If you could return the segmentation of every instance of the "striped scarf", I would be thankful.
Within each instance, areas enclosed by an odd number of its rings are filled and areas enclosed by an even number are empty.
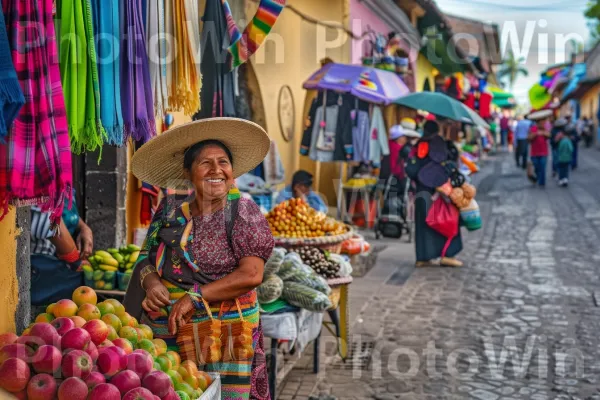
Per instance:
[[[6,30],[4,15],[0,13],[0,142],[5,143],[5,139],[9,129],[25,101],[16,73],[11,57],[10,46]]]
[[[154,105],[155,115],[161,119],[169,108],[169,98],[167,76],[167,72],[170,67],[167,62],[166,15],[167,8],[164,0],[149,0],[147,6],[147,49],[149,57],[149,72],[152,85],[152,91],[154,99]]]
[[[100,92],[93,31],[93,21],[91,5],[89,0],[61,0],[59,12],[60,26],[60,68],[69,125],[69,132],[73,152],[77,154],[86,151],[93,151],[102,146],[103,140],[106,135],[101,123]]]
[[[60,221],[65,200],[72,201],[72,177],[71,156],[67,121],[59,70],[55,29],[53,19],[53,0],[2,0],[3,11],[5,15],[13,61],[26,102],[17,117],[8,136],[6,145],[0,145],[0,205],[3,215],[7,212],[9,204],[22,205],[39,205],[42,211],[51,211],[51,220],[54,224]],[[30,29],[34,25],[38,29]]]
[[[280,14],[285,6],[287,0],[261,0],[258,9],[249,25],[245,29],[242,34],[237,27],[233,18],[231,10],[226,0],[222,0],[224,11],[226,17],[229,36],[230,36],[231,44],[228,49],[229,55],[227,61],[229,70],[231,70],[247,61],[260,47],[271,30]]]
[[[123,136],[123,119],[121,107],[120,86],[120,74],[118,56],[120,28],[119,0],[91,0],[94,22],[94,35],[96,39],[95,43],[98,60],[97,66],[100,83],[100,117],[107,134],[107,142],[112,145],[120,146],[124,145]]]

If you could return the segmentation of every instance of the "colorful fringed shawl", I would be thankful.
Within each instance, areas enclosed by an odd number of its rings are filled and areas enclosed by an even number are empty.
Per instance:
[[[60,221],[65,200],[72,201],[72,176],[71,153],[65,107],[59,69],[56,37],[53,16],[53,0],[2,0],[3,11],[5,15],[13,61],[26,102],[15,120],[7,138],[7,145],[0,145],[0,205],[2,214],[6,213],[9,204],[22,205],[39,205],[43,211],[51,211],[51,219],[54,224]],[[38,29],[30,29],[34,25]]]
[[[84,151],[93,151],[102,146],[105,133],[101,123],[100,94],[93,30],[93,18],[89,0],[61,0],[58,12],[58,17],[60,21],[60,69],[69,125],[69,132],[73,152],[78,154]]]
[[[161,119],[169,108],[169,98],[167,76],[167,72],[170,67],[167,62],[166,21],[166,13],[167,9],[164,0],[149,0],[147,6],[147,46],[149,58],[149,72],[152,85],[152,92],[154,100],[154,105],[155,115]]]
[[[12,60],[5,22],[4,15],[0,13],[0,143],[5,143],[7,133],[18,113],[25,101],[16,73]]]
[[[121,49],[121,84],[122,106],[124,125],[124,134],[126,139],[130,137],[139,142],[146,142],[156,135],[155,116],[153,104],[152,88],[149,71],[144,24],[145,19],[142,15],[142,8],[139,0],[121,2],[123,17]]]

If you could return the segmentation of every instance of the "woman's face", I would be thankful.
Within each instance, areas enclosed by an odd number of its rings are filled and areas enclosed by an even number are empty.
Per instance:
[[[208,145],[200,151],[193,162],[191,170],[187,171],[190,179],[196,189],[196,193],[204,200],[215,200],[225,197],[234,183],[232,164],[227,154],[221,147],[214,145]]]

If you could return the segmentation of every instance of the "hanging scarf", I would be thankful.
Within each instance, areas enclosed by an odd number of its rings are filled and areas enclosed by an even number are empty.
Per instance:
[[[174,73],[173,82],[174,86],[171,97],[169,99],[169,104],[173,110],[183,110],[184,114],[189,115],[195,114],[200,109],[200,98],[199,96],[201,84],[199,65],[199,35],[198,8],[194,0],[174,0],[173,4],[175,35],[175,42],[177,50],[177,57],[174,61]]]
[[[131,0],[122,5],[123,9],[123,26],[121,48],[121,90],[124,126],[124,134],[126,139],[130,137],[139,142],[146,142],[156,135],[156,130],[153,105],[152,88],[149,71],[144,26],[144,20],[140,0]]]
[[[0,145],[0,206],[4,216],[8,210],[9,203],[17,206],[38,205],[44,211],[51,211],[51,222],[59,223],[62,213],[65,200],[72,201],[72,184],[71,155],[65,107],[58,63],[57,45],[52,10],[54,0],[2,0],[4,15],[9,16],[6,21],[13,61],[26,102],[14,122],[8,136],[6,145]],[[34,25],[38,29],[30,29]]]
[[[5,22],[3,14],[0,14],[0,143],[4,143],[9,129],[25,101],[16,73],[12,60]]]
[[[123,120],[121,108],[120,87],[120,74],[118,58],[119,52],[120,23],[119,0],[90,0],[93,12],[95,45],[98,59],[97,66],[100,85],[100,116],[102,125],[106,131],[107,141],[110,145],[123,146]]]
[[[93,31],[93,20],[89,0],[61,0],[59,12],[60,26],[60,68],[69,125],[69,132],[73,152],[77,154],[86,151],[93,151],[102,146],[105,133],[100,120],[101,113],[100,106],[100,94]]]
[[[229,6],[226,0],[222,0],[224,11],[227,21],[228,32],[231,40],[231,44],[228,49],[229,54],[227,64],[230,71],[236,67],[246,62],[260,47],[271,30],[280,14],[285,6],[287,0],[261,0],[258,9],[249,25],[245,29],[241,34],[234,20]]]
[[[169,108],[169,95],[167,85],[167,47],[165,25],[166,21],[165,16],[166,9],[164,0],[148,0],[147,25],[147,41],[149,60],[149,72],[152,84],[152,91],[154,99],[154,106],[156,117],[161,118],[164,116]]]

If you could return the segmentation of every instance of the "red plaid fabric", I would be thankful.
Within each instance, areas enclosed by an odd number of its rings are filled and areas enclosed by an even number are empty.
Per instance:
[[[72,174],[70,144],[63,94],[60,77],[55,29],[53,19],[53,0],[1,0],[6,23],[13,61],[26,101],[7,136],[7,145],[0,145],[0,215],[4,216],[10,204],[18,206],[27,205],[39,205],[43,211],[52,211],[51,220],[55,223],[60,221],[65,200],[72,201]]]

